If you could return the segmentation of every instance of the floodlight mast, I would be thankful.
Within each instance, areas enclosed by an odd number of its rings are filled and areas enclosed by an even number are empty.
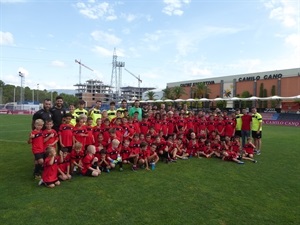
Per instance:
[[[137,76],[124,67],[125,70],[134,77],[138,80],[138,85],[140,98],[142,97],[141,94],[142,96],[141,92],[140,83],[141,85],[142,81],[140,78],[140,75]]]

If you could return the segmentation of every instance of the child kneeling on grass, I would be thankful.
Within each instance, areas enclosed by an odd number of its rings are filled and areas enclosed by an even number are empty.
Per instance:
[[[98,160],[97,156],[96,158],[95,155],[96,149],[94,145],[90,145],[87,147],[86,154],[82,160],[82,165],[83,163],[82,170],[82,175],[87,176],[97,177],[98,176],[102,173],[101,172],[97,164]]]
[[[70,174],[70,155],[68,151],[68,148],[62,148],[60,151],[60,159],[58,163],[58,176],[61,181],[68,180],[72,178],[72,176]]]
[[[256,148],[254,144],[252,143],[252,139],[253,138],[249,137],[247,138],[247,142],[243,147],[244,152],[242,158],[243,159],[251,161],[254,163],[258,162],[253,158],[254,156],[254,151]]]
[[[42,179],[40,180],[39,185],[40,185],[44,184],[46,187],[53,188],[56,186],[60,185],[60,181],[58,179],[58,162],[60,159],[60,157],[56,156],[56,149],[53,147],[47,147],[46,150],[46,157],[44,163],[44,170],[42,175]]]

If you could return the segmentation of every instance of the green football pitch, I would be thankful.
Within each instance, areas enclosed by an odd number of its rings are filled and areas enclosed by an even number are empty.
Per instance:
[[[154,171],[139,170],[133,173],[126,165],[124,172],[112,171],[108,174],[103,174],[96,178],[76,176],[70,181],[62,182],[61,186],[51,189],[39,186],[32,176],[33,166],[33,158],[30,147],[26,142],[30,131],[31,117],[23,115],[0,115],[0,152],[1,156],[0,165],[0,225],[7,225],[26,224],[30,225],[55,224],[100,224],[150,224],[154,225],[183,224],[233,225],[240,224],[268,225],[279,224],[285,225],[294,224],[300,224],[300,128],[293,127],[263,126],[263,146],[261,155],[255,157],[259,162],[255,164],[248,161],[243,165],[222,161],[218,159],[198,159],[194,158],[169,164],[159,163]]]

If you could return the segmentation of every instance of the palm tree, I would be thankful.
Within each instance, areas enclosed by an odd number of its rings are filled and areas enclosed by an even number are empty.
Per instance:
[[[149,90],[146,94],[146,96],[148,99],[149,100],[155,100],[155,96],[156,97],[158,96],[154,93],[156,92],[150,91]]]
[[[205,84],[201,82],[199,83],[197,83],[193,88],[195,95],[196,98],[206,98],[209,96],[207,95],[211,93],[211,91],[208,86],[208,85]]]
[[[176,86],[172,88],[172,93],[174,94],[174,98],[177,99],[179,99],[181,96],[186,94],[185,89],[184,91],[183,87],[179,86]]]
[[[172,93],[172,89],[168,87],[167,87],[161,91],[163,91],[163,98],[166,99],[172,99],[173,98]]]

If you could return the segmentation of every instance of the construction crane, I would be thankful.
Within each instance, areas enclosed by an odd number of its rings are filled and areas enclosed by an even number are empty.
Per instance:
[[[137,76],[124,67],[125,70],[134,77],[138,80],[138,86],[139,90],[140,94],[139,92],[140,97],[142,97],[141,94],[142,96],[140,85],[142,82],[141,78],[140,80],[140,75]]]
[[[81,66],[82,66],[90,70],[91,71],[92,71],[94,70],[90,68],[82,63],[81,64],[81,60],[79,60],[79,61],[75,59],[75,63],[78,63],[79,65],[79,86],[81,83]]]

